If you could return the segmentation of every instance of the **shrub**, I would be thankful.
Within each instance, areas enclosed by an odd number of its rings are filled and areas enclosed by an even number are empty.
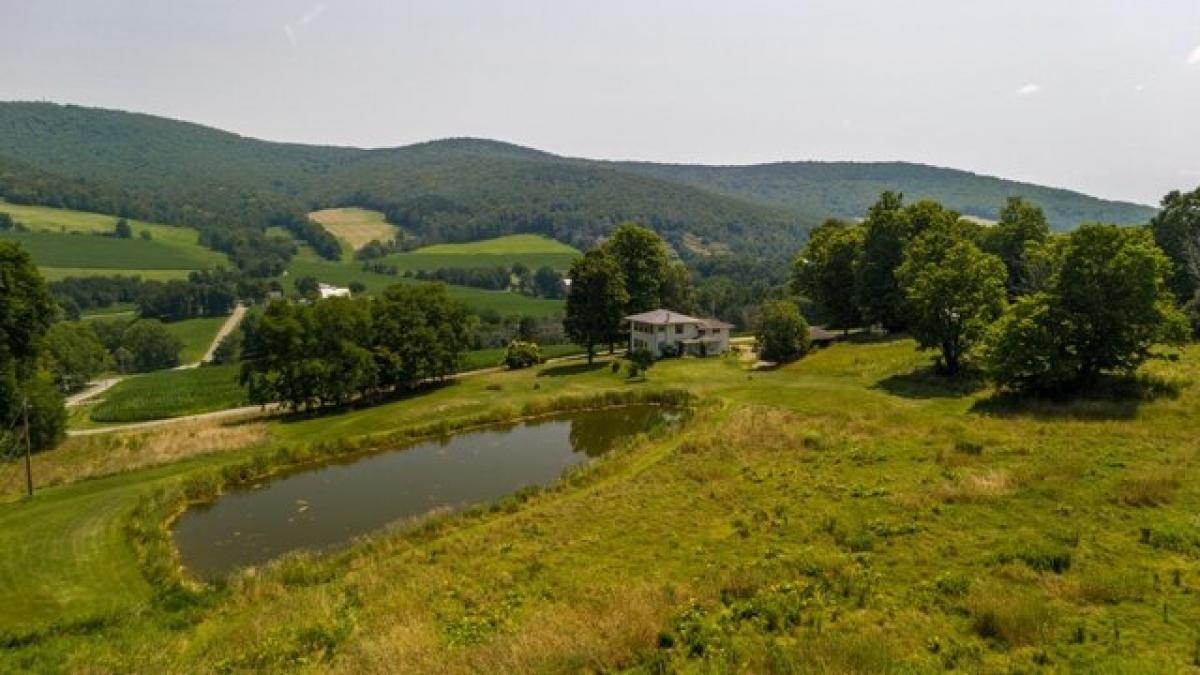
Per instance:
[[[785,300],[766,302],[762,307],[756,333],[756,339],[760,356],[763,360],[779,363],[789,362],[805,355],[810,347],[809,327],[795,303]]]
[[[505,365],[510,369],[520,369],[530,367],[537,364],[541,361],[540,350],[536,343],[517,340],[513,340],[509,344],[506,350],[504,361]]]

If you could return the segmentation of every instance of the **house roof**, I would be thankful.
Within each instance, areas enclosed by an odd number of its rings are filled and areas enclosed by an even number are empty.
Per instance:
[[[654,325],[672,325],[677,324],[698,325],[708,328],[725,328],[732,327],[732,324],[725,323],[716,319],[706,318],[698,318],[664,309],[658,309],[624,317],[625,321],[629,321]]]

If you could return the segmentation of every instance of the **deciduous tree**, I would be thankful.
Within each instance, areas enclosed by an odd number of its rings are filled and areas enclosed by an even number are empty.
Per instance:
[[[966,237],[957,223],[942,224],[932,227],[911,241],[906,249],[903,262],[895,273],[905,297],[905,312],[909,329],[922,348],[939,350],[939,366],[949,375],[957,375],[965,357],[983,336],[989,325],[999,317],[1005,306],[1005,267],[998,257],[984,253]]]
[[[763,360],[779,363],[789,362],[806,354],[810,346],[809,326],[794,302],[786,300],[764,302],[759,314],[756,332],[756,339],[759,355]]]
[[[621,270],[615,258],[604,249],[591,250],[572,265],[569,273],[572,283],[567,297],[564,327],[567,336],[576,343],[585,346],[589,365],[593,362],[596,345],[612,341],[622,328],[622,321],[626,308],[630,302]]]

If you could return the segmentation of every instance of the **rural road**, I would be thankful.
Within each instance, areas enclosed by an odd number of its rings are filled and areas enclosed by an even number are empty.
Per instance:
[[[65,405],[69,407],[77,406],[106,391],[124,379],[123,377],[112,377],[104,379],[93,381],[83,390],[72,395],[66,399]]]
[[[244,417],[259,417],[283,411],[283,406],[276,404],[269,404],[264,406],[254,405],[177,417],[86,429],[67,430],[67,436],[86,436],[125,431],[133,431],[180,423]],[[503,365],[462,372],[451,375],[446,379],[453,380],[501,371],[505,369]],[[572,355],[547,360],[544,364],[550,364],[585,359],[586,355]],[[597,355],[598,360],[603,359],[603,355]],[[623,354],[623,350],[618,350],[617,355]]]
[[[216,334],[203,357],[197,362],[182,365],[177,367],[176,370],[184,370],[197,368],[201,365],[212,361],[216,350],[219,346],[222,340],[234,330],[235,330],[245,316],[247,310],[246,306],[242,304],[238,304]]]
[[[174,370],[186,370],[196,368],[203,364],[211,362],[218,347],[223,339],[237,327],[245,316],[247,308],[239,303],[218,331],[201,360],[196,362],[177,366]],[[81,405],[110,389],[118,383],[130,376],[118,376],[91,382],[85,389],[70,396],[65,401],[66,407],[73,407]]]

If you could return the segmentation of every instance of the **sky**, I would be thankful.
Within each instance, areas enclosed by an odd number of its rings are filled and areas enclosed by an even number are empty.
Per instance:
[[[269,140],[367,147],[393,146],[446,137],[486,137],[576,157],[738,165],[790,160],[904,160],[946,166],[1152,204],[1169,190],[1200,186],[1200,0],[425,0],[0,0],[5,39],[0,40],[0,100],[45,100],[159,114]]]

